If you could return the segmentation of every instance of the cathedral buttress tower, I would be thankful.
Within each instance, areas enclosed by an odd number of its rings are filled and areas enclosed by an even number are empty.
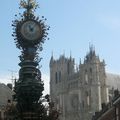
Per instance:
[[[98,55],[97,57],[93,46],[90,46],[90,50],[88,54],[86,56],[84,60],[84,63],[82,64],[80,64],[80,74],[82,82],[82,86],[86,89],[83,89],[82,95],[83,101],[82,99],[85,109],[87,109],[91,112],[95,111],[99,111],[101,108],[102,103],[107,103],[109,101],[108,98],[108,90],[106,84],[106,77],[105,68],[105,64],[104,60],[102,61],[101,62]]]
[[[60,60],[54,60],[53,56],[51,57],[50,64],[50,85],[51,83],[50,87],[51,86],[51,91],[52,93],[52,88],[55,88],[53,87],[52,86],[56,86],[56,85],[60,86],[58,85],[65,83],[69,75],[74,74],[74,63],[75,65],[74,60],[72,57],[68,58],[64,58],[66,57],[63,55],[61,55],[59,59]],[[63,84],[62,88],[63,86],[62,90],[62,92],[65,86]]]

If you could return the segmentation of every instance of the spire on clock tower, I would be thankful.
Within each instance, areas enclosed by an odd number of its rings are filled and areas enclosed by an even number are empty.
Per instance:
[[[24,13],[24,15],[28,17],[28,16],[33,14],[34,12],[38,7],[39,6],[38,3],[37,4],[35,0],[30,0],[24,1],[26,0],[22,0],[20,1],[20,5],[21,7],[19,8],[23,8],[26,9]]]

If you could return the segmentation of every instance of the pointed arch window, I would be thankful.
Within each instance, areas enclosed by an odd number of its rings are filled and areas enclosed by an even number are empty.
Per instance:
[[[86,103],[89,108],[90,105],[90,96],[87,90],[86,93]]]
[[[55,81],[57,85],[58,82],[58,76],[56,71],[55,76]]]
[[[57,72],[55,74],[55,83],[58,84],[56,83],[61,82],[61,71]]]
[[[70,65],[68,61],[67,66],[67,71],[69,75],[70,72]]]
[[[90,72],[92,75],[92,68],[90,68]]]
[[[88,74],[86,69],[85,72],[85,83],[88,84]]]
[[[61,82],[61,71],[59,71],[59,82]]]

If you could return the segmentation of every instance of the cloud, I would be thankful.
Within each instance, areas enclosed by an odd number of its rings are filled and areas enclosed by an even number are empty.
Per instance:
[[[46,95],[44,94],[49,94],[49,75],[45,74],[42,74],[42,79],[44,83],[44,90],[43,94]],[[0,83],[5,83],[3,84],[12,83],[13,82],[11,76],[12,75],[4,74],[0,74]]]
[[[0,74],[0,83],[8,84],[6,83],[12,83],[11,76],[9,75],[3,74],[5,75],[1,74],[3,75]]]
[[[114,29],[120,29],[120,17],[119,16],[111,15],[99,15],[98,18],[99,20],[102,24],[110,29],[116,30]]]
[[[44,90],[43,94],[46,95],[44,94],[49,94],[49,90],[50,92],[49,87],[49,75],[45,74],[42,74],[42,79],[44,83]]]

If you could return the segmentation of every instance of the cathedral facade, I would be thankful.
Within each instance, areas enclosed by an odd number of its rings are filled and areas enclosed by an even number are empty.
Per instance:
[[[63,55],[57,60],[55,60],[52,55],[50,62],[50,90],[51,100],[55,103],[55,107],[59,110],[60,110],[60,120],[91,120],[93,114],[97,111],[101,110],[102,106],[102,104],[105,104],[109,102],[108,87],[106,83],[106,77],[107,77],[105,69],[105,64],[104,59],[102,62],[99,58],[99,56],[97,56],[93,47],[94,46],[90,46],[90,48],[89,52],[85,57],[84,62],[79,64],[79,68],[75,69],[75,61],[71,56],[67,58]]]

